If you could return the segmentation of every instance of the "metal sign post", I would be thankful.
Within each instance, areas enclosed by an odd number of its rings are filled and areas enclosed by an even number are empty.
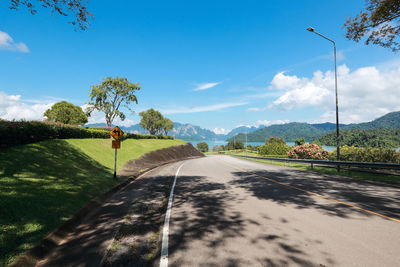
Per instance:
[[[117,148],[115,148],[115,158],[114,173],[114,179],[116,179],[116,173],[117,159]]]
[[[125,133],[117,126],[112,130],[110,131],[110,135],[117,140],[112,140],[112,148],[116,149],[115,150],[115,156],[114,173],[114,179],[116,179],[117,158],[117,149],[120,149],[121,145],[119,140],[118,139]]]

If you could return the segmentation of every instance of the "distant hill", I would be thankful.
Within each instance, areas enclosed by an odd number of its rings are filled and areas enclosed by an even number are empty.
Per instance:
[[[250,133],[260,128],[254,127],[250,127],[242,126],[234,129],[226,135],[222,134],[217,134],[210,130],[202,128],[198,126],[187,123],[184,124],[175,122],[172,130],[167,134],[173,136],[177,139],[181,139],[187,141],[215,140],[225,140],[230,137],[238,133],[243,133],[245,132]],[[138,124],[130,126],[119,126],[123,131],[129,133],[146,133],[148,132]],[[106,127],[106,124],[102,123],[98,123],[96,124],[88,124],[84,127]],[[115,125],[111,126],[114,127]]]
[[[228,139],[232,137],[237,134],[242,133],[251,133],[261,128],[266,127],[262,125],[258,127],[252,126],[253,127],[242,126],[232,129],[230,132],[223,137],[223,140]]]
[[[346,130],[340,131],[340,136],[339,141],[341,146],[346,145],[350,146],[363,147],[377,147],[392,148],[396,148],[400,147],[400,129],[393,129],[388,128],[384,129],[356,129]],[[336,146],[336,132],[331,132],[317,139],[318,142],[323,145]]]
[[[332,123],[313,124],[292,122],[294,123],[290,123],[279,125],[272,125],[255,131],[247,135],[247,140],[250,142],[264,142],[267,138],[274,137],[279,137],[283,139],[287,142],[292,142],[299,138],[304,137],[308,143],[336,130],[336,124]],[[370,122],[355,124],[351,124],[347,125],[343,124],[339,125],[340,130],[363,129],[400,129],[400,112],[391,112]],[[245,134],[238,134],[235,139],[243,142],[245,139]]]
[[[389,113],[370,122],[355,124],[351,124],[347,125],[342,129],[399,129],[400,127],[400,111],[396,112],[393,112]]]

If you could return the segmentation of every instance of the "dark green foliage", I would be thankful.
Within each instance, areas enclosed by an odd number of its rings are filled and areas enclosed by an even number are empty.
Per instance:
[[[0,121],[0,148],[2,148],[31,143],[49,139],[85,138],[109,138],[109,134],[108,131],[101,130],[87,129],[77,126],[66,125],[58,123],[48,123],[32,121],[31,122],[21,121]]]
[[[359,148],[352,146],[353,147],[346,146],[340,147],[340,160],[345,161],[371,162],[399,163],[400,163],[400,153],[392,149],[386,148],[374,148],[370,147],[364,148]],[[332,160],[336,160],[336,150],[330,154],[329,159]]]
[[[367,44],[375,44],[392,49],[393,52],[400,51],[400,45],[399,41],[400,29],[399,21],[400,13],[400,0],[366,0],[367,7],[353,18],[348,18],[344,26],[346,29],[346,38],[358,42],[365,36],[367,36],[365,43]]]
[[[201,142],[197,144],[196,148],[201,152],[208,152],[209,148],[207,143],[205,142]]]
[[[224,150],[229,150],[240,149],[244,149],[244,144],[242,142],[238,141],[229,141],[227,145],[224,146]]]
[[[158,111],[151,108],[151,109],[139,113],[139,114],[142,118],[140,122],[140,126],[148,131],[152,135],[164,133],[166,135],[167,135],[169,131],[173,128],[174,124],[170,119],[163,117],[163,115]]]
[[[54,122],[59,122],[64,124],[81,125],[82,125],[88,122],[87,116],[86,116],[81,107],[74,105],[71,103],[64,101],[62,101],[55,104],[49,109],[45,111],[44,116],[47,117],[47,121]]]
[[[340,132],[340,136],[339,140],[341,145],[353,146],[360,147],[372,147],[391,148],[395,148],[400,147],[400,129],[377,129],[363,130],[355,129],[353,130],[344,130]],[[336,146],[336,133],[334,132],[325,135],[315,141],[319,142],[324,145],[332,146]]]
[[[77,126],[67,125],[59,123],[53,123],[33,121],[10,121],[0,120],[0,149],[20,145],[27,144],[49,139],[94,138],[99,138],[106,139],[110,138],[109,129],[102,129],[84,128]],[[119,140],[123,140],[128,138],[137,139],[175,139],[171,136],[159,136],[139,134],[132,134],[127,133]]]
[[[286,144],[284,140],[282,138],[278,137],[273,137],[269,138],[268,140],[266,140],[265,144],[271,143]]]
[[[295,140],[295,144],[296,146],[300,145],[304,145],[306,142],[304,138],[304,137],[300,138],[299,138]]]

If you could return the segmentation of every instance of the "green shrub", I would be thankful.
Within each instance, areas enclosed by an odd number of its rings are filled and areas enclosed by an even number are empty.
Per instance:
[[[370,147],[366,148],[359,148],[352,146],[350,147],[345,145],[340,148],[340,161],[348,161],[369,162],[373,162],[396,163],[400,163],[400,153],[392,149],[388,148],[374,148]],[[336,160],[336,150],[331,153],[329,158],[332,160]]]
[[[305,159],[324,160],[328,160],[329,154],[330,153],[324,150],[319,146],[315,144],[303,144],[305,145],[300,145],[293,147],[288,153],[288,158]]]
[[[300,137],[302,138],[299,138],[295,140],[295,144],[296,146],[300,145],[304,145],[306,142],[304,137]]]
[[[286,144],[285,142],[282,138],[278,137],[273,137],[269,138],[268,140],[266,140],[265,144],[272,143],[278,143],[287,145]]]
[[[68,125],[60,123],[56,123],[35,121],[10,121],[0,120],[0,149],[13,146],[27,144],[50,139],[98,138],[106,139],[111,137],[109,136],[110,129],[83,128],[79,126]],[[173,139],[173,136],[158,136],[139,134],[132,134],[126,133],[121,140],[130,138],[135,139]]]
[[[285,143],[277,142],[267,142],[266,144],[258,147],[258,154],[263,155],[287,155],[287,154],[289,150],[289,145],[288,147]]]

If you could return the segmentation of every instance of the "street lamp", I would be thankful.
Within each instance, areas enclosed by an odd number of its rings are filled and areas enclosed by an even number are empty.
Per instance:
[[[307,30],[320,36],[329,41],[333,43],[334,49],[334,54],[335,74],[335,85],[336,105],[336,130],[337,134],[336,138],[337,144],[337,159],[339,162],[340,158],[340,154],[339,137],[339,122],[338,105],[338,101],[337,82],[337,75],[336,56],[336,45],[334,41],[330,39],[315,31],[315,29],[311,27],[308,27]],[[339,165],[338,167],[338,172],[339,170]]]

